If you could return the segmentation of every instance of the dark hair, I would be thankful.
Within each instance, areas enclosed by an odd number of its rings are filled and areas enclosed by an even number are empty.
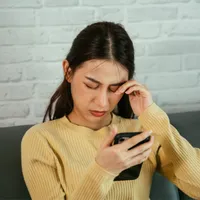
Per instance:
[[[134,49],[133,44],[129,36],[121,24],[110,22],[97,22],[87,26],[76,37],[73,42],[70,51],[66,57],[73,74],[83,62],[93,59],[111,60],[116,62],[125,67],[128,71],[128,78],[129,80],[133,77],[135,69],[134,60]],[[43,119],[43,122],[46,121],[46,117],[48,116],[50,121],[51,120],[57,119],[69,114],[73,108],[73,101],[71,93],[71,86],[64,76],[64,79],[56,91],[51,98]],[[134,116],[129,102],[128,95],[123,95],[118,104],[116,111],[113,111],[115,114],[125,118],[133,118]],[[53,109],[53,104],[54,106],[54,112]]]

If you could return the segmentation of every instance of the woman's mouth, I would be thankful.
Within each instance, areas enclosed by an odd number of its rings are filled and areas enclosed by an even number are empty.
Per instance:
[[[103,111],[96,111],[92,110],[90,111],[93,116],[98,117],[103,117],[101,116],[105,115],[106,112],[105,111],[101,112]]]

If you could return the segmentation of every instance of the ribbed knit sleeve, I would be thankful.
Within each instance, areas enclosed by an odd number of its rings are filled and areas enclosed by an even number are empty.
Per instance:
[[[153,131],[153,134],[159,142],[161,146],[158,153],[159,159],[158,168],[159,172],[165,176],[184,192],[190,196],[195,199],[200,199],[200,149],[192,147],[190,143],[184,138],[180,135],[178,131],[170,124],[170,121],[166,113],[159,107],[154,103],[146,109],[138,118],[140,121],[144,129]]]
[[[25,135],[22,140],[21,147],[22,170],[25,182],[32,200],[48,200],[52,199],[57,200],[64,200],[65,194],[58,178],[56,169],[55,165],[54,156],[53,152],[51,152],[48,144],[42,136],[37,132],[34,132],[31,128]]]
[[[26,184],[32,199],[33,200],[75,200],[81,199],[82,200],[104,200],[113,183],[113,180],[116,175],[110,173],[106,171],[97,164],[94,159],[88,167],[85,173],[78,181],[77,179],[78,185],[72,194],[67,194],[63,188],[60,180],[58,174],[61,174],[63,172],[60,172],[61,168],[56,166],[56,159],[54,153],[45,138],[39,133],[33,129],[28,130],[23,138],[21,145],[22,165],[22,170],[25,181]]]

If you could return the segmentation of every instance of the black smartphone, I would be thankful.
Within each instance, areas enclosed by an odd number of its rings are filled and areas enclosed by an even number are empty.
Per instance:
[[[139,164],[124,170],[116,177],[115,177],[114,181],[132,180],[134,180],[138,178],[140,173],[141,169],[143,163]],[[112,145],[119,144],[128,139],[132,137],[142,133],[143,132],[121,132],[123,133],[118,133],[115,137],[112,143]],[[130,150],[146,142],[150,141],[150,135],[149,137],[130,148],[127,150]]]

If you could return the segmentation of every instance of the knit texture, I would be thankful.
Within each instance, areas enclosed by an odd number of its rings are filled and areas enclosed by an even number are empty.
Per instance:
[[[134,200],[148,200],[150,192],[153,173],[157,170],[180,188],[184,192],[195,199],[200,199],[200,150],[191,146],[189,142],[180,135],[176,129],[172,126],[166,113],[153,102],[137,119],[125,119],[114,114],[110,125],[95,131],[89,128],[77,125],[70,122],[66,116],[59,119],[35,125],[28,130],[23,137],[21,145],[22,163],[22,170],[26,185],[33,200]],[[150,156],[143,164],[139,178],[135,180],[119,181],[113,181],[116,175],[109,172],[104,169],[95,162],[95,158],[100,145],[104,139],[110,132],[110,127],[114,124],[118,127],[118,132],[152,130],[155,139]]]

